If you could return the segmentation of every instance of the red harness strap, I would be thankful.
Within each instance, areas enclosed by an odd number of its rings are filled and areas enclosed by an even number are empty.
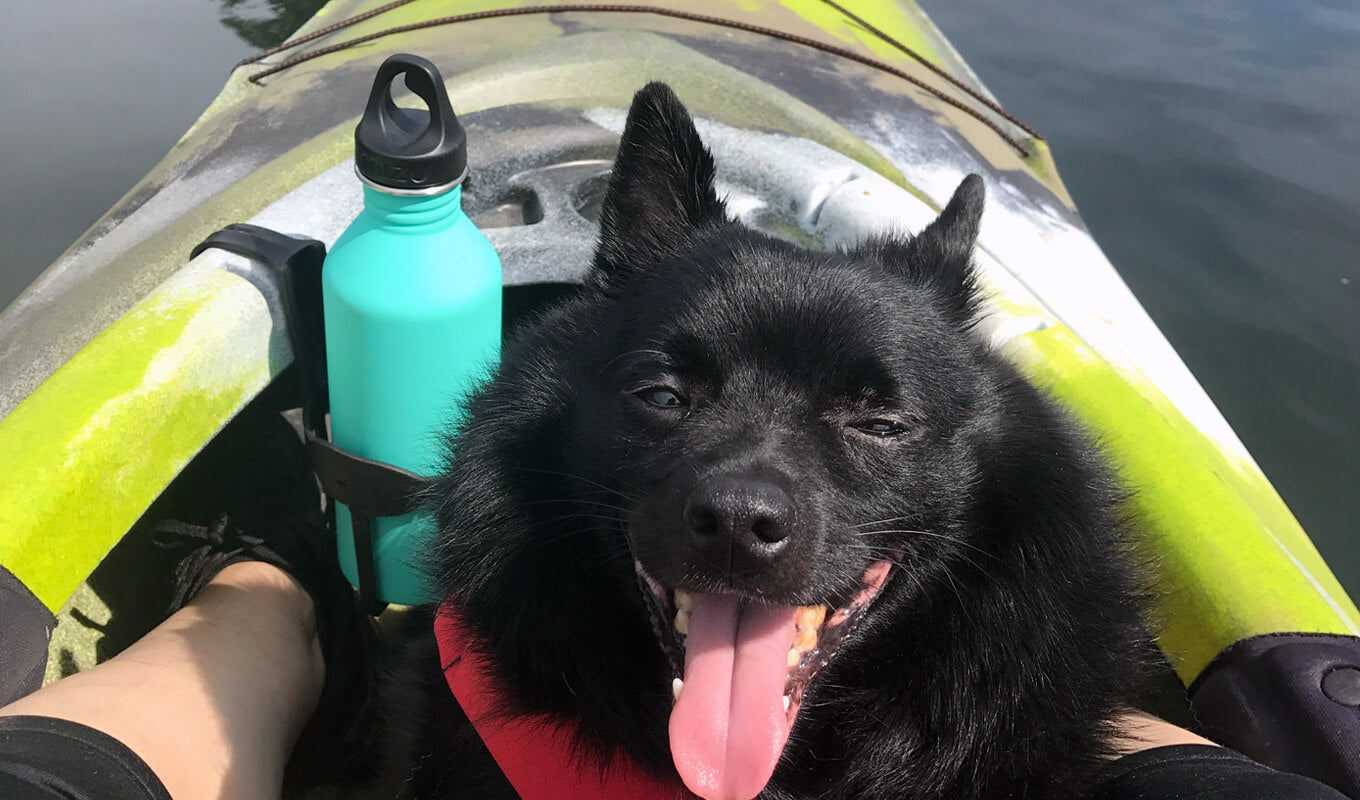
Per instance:
[[[470,647],[473,635],[463,628],[449,604],[442,605],[433,624],[441,661],[449,688],[506,777],[523,800],[682,800],[692,797],[679,782],[664,782],[648,774],[623,751],[617,754],[606,772],[578,755],[573,745],[572,724],[546,715],[507,717],[498,714],[502,690],[489,678],[481,656]]]

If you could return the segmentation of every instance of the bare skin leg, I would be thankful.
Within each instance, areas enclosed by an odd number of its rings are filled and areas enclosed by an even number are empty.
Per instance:
[[[1118,755],[1125,755],[1162,746],[1192,744],[1217,746],[1215,742],[1139,710],[1123,713],[1118,719],[1117,724],[1120,731],[1119,738],[1115,745]]]
[[[1,709],[2,715],[39,715],[76,721],[110,734],[138,754],[155,772],[175,800],[278,797],[288,755],[317,702],[325,676],[312,599],[288,574],[266,563],[245,562],[224,568],[193,600],[128,649],[103,664],[50,685]]]

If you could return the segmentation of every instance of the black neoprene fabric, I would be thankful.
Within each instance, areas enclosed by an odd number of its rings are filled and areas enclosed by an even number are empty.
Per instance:
[[[1241,639],[1217,655],[1190,687],[1190,704],[1200,728],[1211,738],[1274,768],[1310,775],[1354,796],[1360,796],[1360,637],[1328,634],[1276,633]]]
[[[1094,800],[1346,800],[1346,796],[1334,789],[1311,779],[1270,769],[1226,748],[1203,745],[1177,745],[1152,749],[1126,756],[1111,763],[1101,783],[1089,796]]]
[[[47,659],[48,641],[55,624],[54,617],[17,577],[0,564],[0,643],[0,707],[35,690],[42,684]]]
[[[0,798],[7,800],[172,800],[163,785],[141,758],[120,742],[105,733],[74,722],[39,716],[0,717]]]

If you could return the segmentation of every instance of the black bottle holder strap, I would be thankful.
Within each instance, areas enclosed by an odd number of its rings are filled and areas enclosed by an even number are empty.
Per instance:
[[[312,467],[327,498],[327,527],[332,538],[336,535],[335,502],[343,503],[351,512],[361,608],[376,616],[386,605],[377,598],[372,543],[373,519],[416,511],[427,479],[396,466],[355,455],[330,442],[325,420],[329,409],[321,280],[321,270],[326,251],[320,241],[292,237],[253,224],[232,224],[210,235],[192,250],[191,258],[212,247],[252,259],[264,268],[248,277],[267,294],[275,294],[283,311],[302,400],[303,426]]]

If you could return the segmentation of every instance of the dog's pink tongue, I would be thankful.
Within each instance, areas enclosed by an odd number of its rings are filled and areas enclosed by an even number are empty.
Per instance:
[[[694,594],[686,649],[684,685],[670,717],[669,734],[674,763],[687,788],[707,800],[749,800],[761,792],[771,777],[789,734],[791,723],[782,701],[787,677],[787,654],[794,641],[797,608],[748,604],[736,597]]]

